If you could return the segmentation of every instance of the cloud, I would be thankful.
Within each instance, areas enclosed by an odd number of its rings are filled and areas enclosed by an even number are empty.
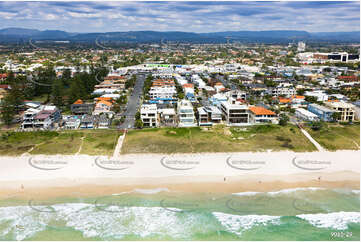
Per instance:
[[[103,32],[149,30],[164,31],[209,32],[248,30],[303,30],[313,32],[338,31],[360,31],[360,2],[349,2],[345,1],[333,2],[290,2],[244,2],[236,1],[224,2],[206,1],[196,2],[189,1],[179,2],[106,2],[97,1],[87,2],[13,2],[0,2],[0,20],[2,27],[22,27],[42,30],[47,29],[57,29],[72,32]]]

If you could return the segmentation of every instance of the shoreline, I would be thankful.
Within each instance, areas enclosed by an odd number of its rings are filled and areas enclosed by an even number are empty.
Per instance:
[[[131,154],[109,159],[105,156],[71,155],[34,155],[11,157],[0,156],[0,184],[2,188],[0,192],[0,198],[21,197],[30,199],[35,196],[39,198],[50,198],[71,196],[77,193],[87,196],[109,195],[133,191],[137,189],[158,189],[162,188],[178,192],[217,192],[222,193],[257,192],[265,192],[304,187],[345,188],[360,190],[360,151],[343,150],[332,152],[327,151],[319,152],[250,152],[228,153],[176,154],[171,155],[159,154]]]

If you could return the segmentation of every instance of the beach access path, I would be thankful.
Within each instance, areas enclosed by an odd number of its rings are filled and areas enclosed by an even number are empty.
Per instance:
[[[114,150],[113,157],[114,158],[119,158],[120,156],[121,149],[123,144],[124,138],[125,140],[126,131],[125,129],[125,131],[118,139],[117,144]]]
[[[319,151],[326,151],[326,149],[325,149],[314,139],[312,137],[307,131],[300,127],[301,132],[308,138],[311,143],[315,145],[315,146],[318,150]]]

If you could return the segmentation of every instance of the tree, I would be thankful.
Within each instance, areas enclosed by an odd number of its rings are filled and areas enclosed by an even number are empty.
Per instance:
[[[317,97],[313,96],[306,96],[305,99],[306,102],[312,103],[316,103],[317,101]]]
[[[135,127],[140,129],[143,128],[143,122],[139,119],[138,118],[135,122]]]
[[[279,125],[284,126],[286,126],[289,120],[289,117],[285,114],[284,113],[280,115],[279,121]]]
[[[304,95],[305,91],[305,89],[297,89],[297,95],[302,95],[300,96]]]
[[[62,80],[58,79],[53,82],[52,89],[51,98],[53,103],[58,107],[64,106],[63,105],[63,89],[64,89]]]
[[[321,130],[324,126],[324,123],[320,121],[314,121],[316,122],[312,122],[311,125],[312,130],[317,131]]]
[[[341,113],[339,112],[336,112],[332,113],[331,117],[334,122],[336,122],[341,119]]]
[[[16,114],[15,107],[13,104],[13,100],[11,100],[11,96],[7,95],[2,101],[0,105],[1,112],[0,113],[0,117],[3,122],[8,126],[11,124]]]

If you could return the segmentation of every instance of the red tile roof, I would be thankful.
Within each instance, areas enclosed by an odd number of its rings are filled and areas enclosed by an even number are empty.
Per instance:
[[[253,106],[248,108],[250,109],[249,110],[253,113],[257,115],[275,115],[275,113],[274,112],[267,109],[263,107],[259,107]]]

